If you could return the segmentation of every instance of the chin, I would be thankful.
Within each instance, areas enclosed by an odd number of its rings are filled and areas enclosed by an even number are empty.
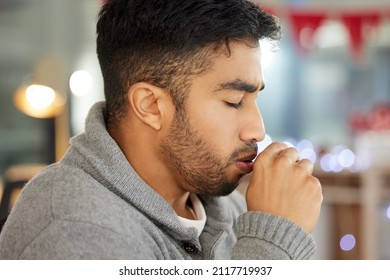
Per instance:
[[[232,192],[236,190],[240,182],[240,180],[230,183],[225,182],[225,183],[216,188],[214,192],[210,194],[210,195],[218,197],[226,196],[231,194]]]

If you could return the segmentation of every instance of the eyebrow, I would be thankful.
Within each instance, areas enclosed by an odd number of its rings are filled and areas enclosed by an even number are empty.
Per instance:
[[[265,85],[263,82],[260,89],[257,89],[260,87],[256,84],[251,83],[238,79],[233,81],[219,84],[217,90],[215,91],[232,90],[241,91],[249,93],[256,93],[265,89]]]

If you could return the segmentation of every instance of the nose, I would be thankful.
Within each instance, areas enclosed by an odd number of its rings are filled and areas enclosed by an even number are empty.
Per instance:
[[[240,132],[240,140],[246,142],[254,142],[252,141],[259,142],[265,139],[265,129],[263,120],[262,115],[259,109],[256,103],[256,105],[251,108],[245,115],[243,120],[243,124],[242,128]]]

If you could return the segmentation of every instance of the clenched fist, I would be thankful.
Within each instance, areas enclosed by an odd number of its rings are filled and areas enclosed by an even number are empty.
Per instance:
[[[288,148],[286,144],[276,142],[269,145],[257,158],[254,163],[252,176],[247,189],[246,198],[248,211],[260,211],[280,216],[289,220],[297,224],[310,233],[314,230],[318,220],[323,197],[321,185],[318,179],[312,176],[313,164],[307,159],[299,160],[299,152],[294,148]]]

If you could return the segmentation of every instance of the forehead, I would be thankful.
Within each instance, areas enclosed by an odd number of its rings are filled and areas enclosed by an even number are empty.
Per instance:
[[[246,82],[250,84],[255,84],[261,87],[263,83],[263,78],[261,66],[261,48],[259,45],[254,47],[244,43],[231,43],[229,50],[224,47],[219,51],[219,55],[215,56],[212,65],[209,70],[198,77],[194,76],[193,82],[194,87],[196,83],[206,84],[210,86],[216,86],[238,80]]]

